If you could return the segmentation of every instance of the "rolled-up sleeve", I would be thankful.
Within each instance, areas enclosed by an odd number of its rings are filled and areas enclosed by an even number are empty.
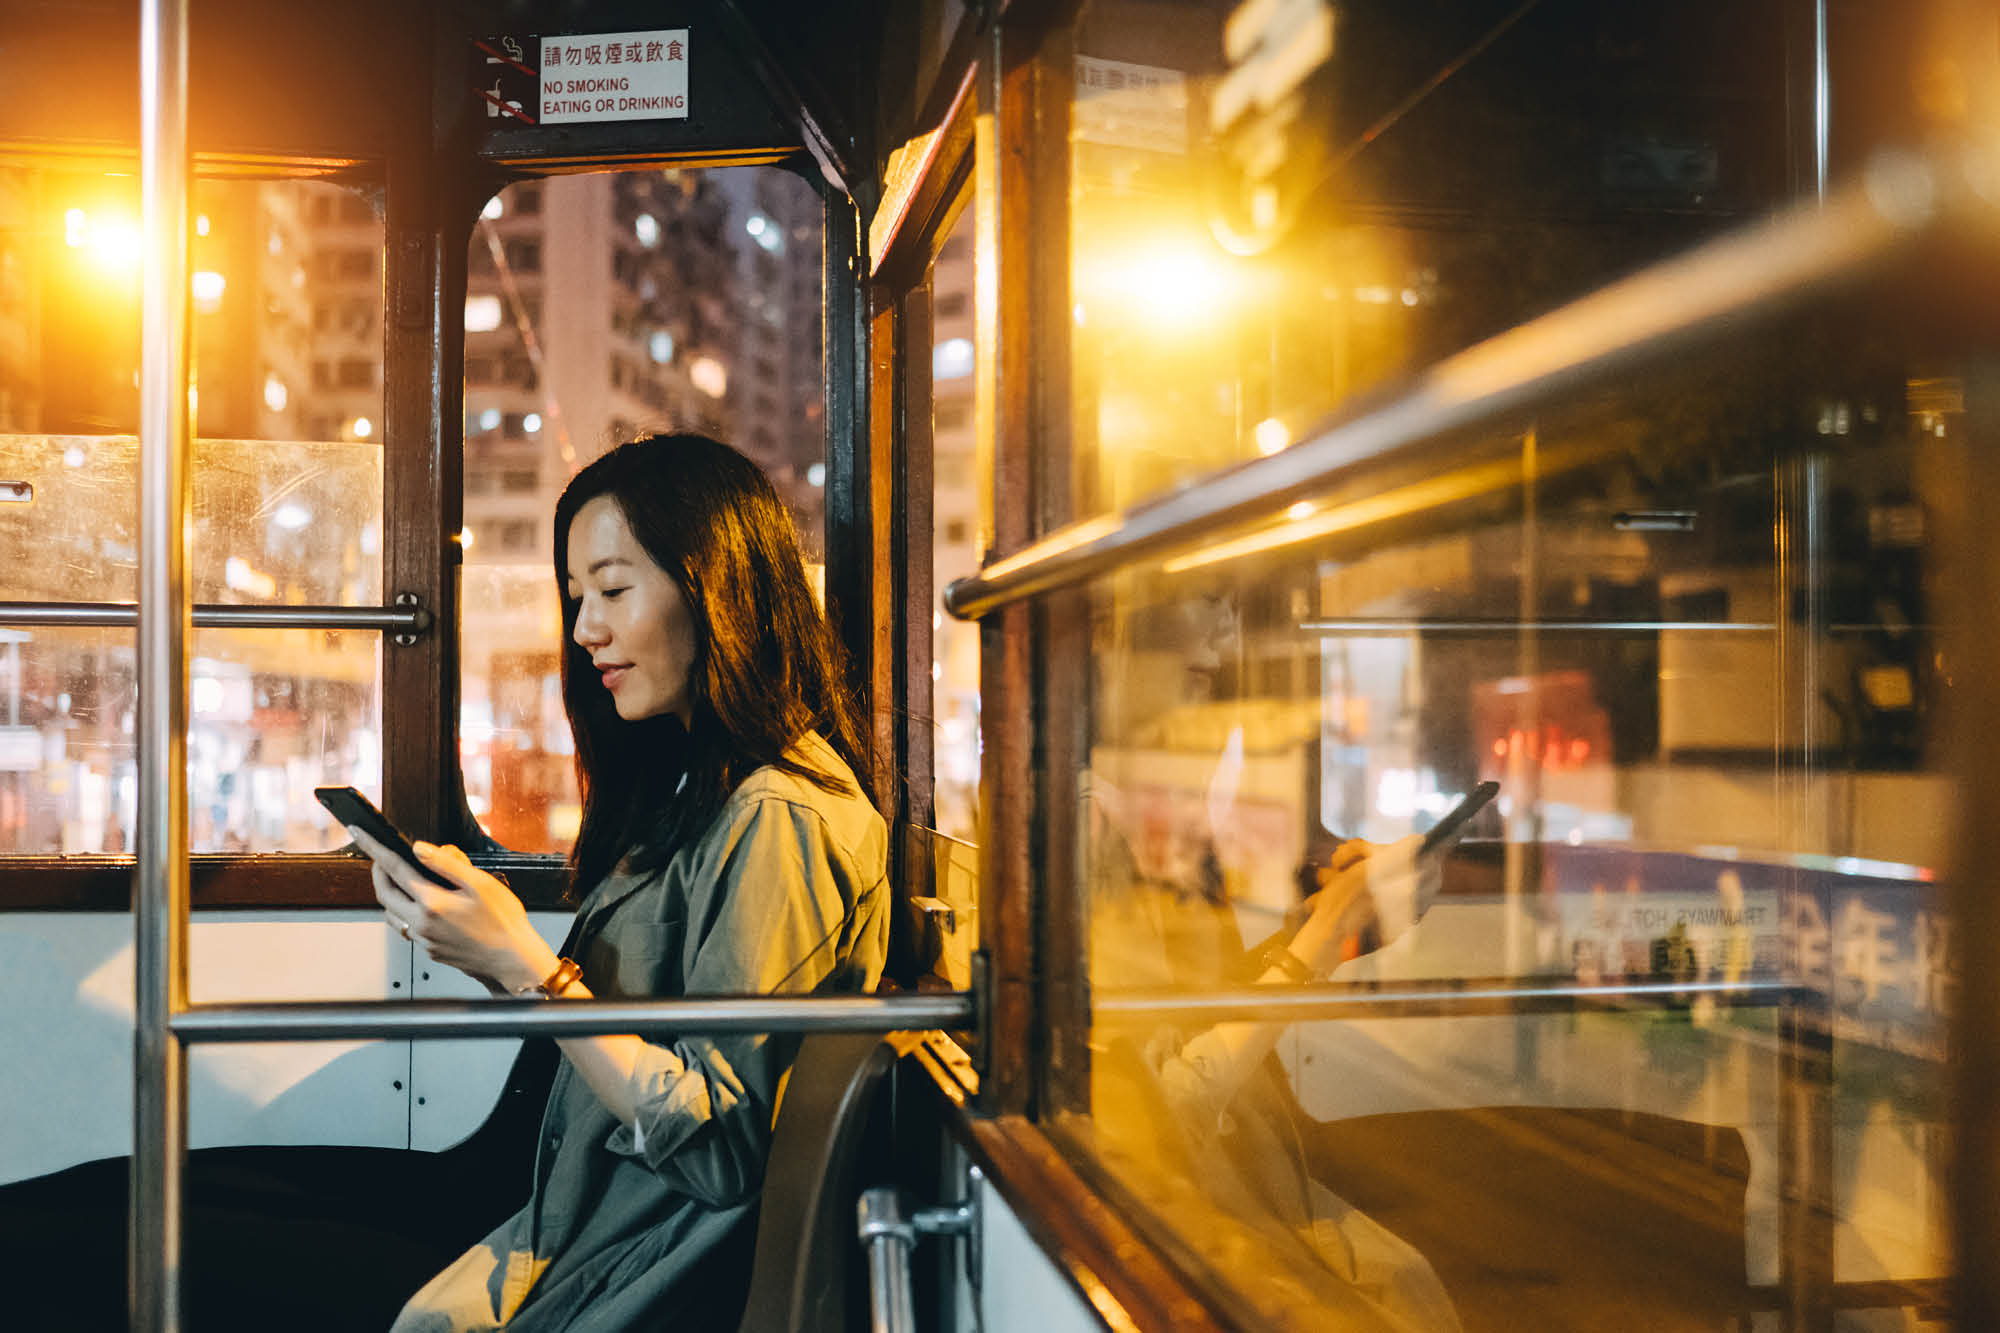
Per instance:
[[[879,867],[869,884],[858,884],[856,867],[836,845],[818,811],[780,796],[766,795],[734,805],[704,840],[692,871],[684,970],[686,995],[808,993],[837,978],[856,909],[883,888]],[[671,1186],[719,1207],[742,1200],[760,1188],[780,1079],[797,1050],[797,1036],[753,1034],[714,1039],[687,1035],[664,1045],[649,1040],[632,1075],[637,1122],[614,1130],[607,1145],[614,1153],[641,1158]]]

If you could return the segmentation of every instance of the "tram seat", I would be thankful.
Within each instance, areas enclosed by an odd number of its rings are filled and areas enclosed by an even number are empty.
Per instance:
[[[878,1034],[816,1033],[804,1037],[783,1094],[765,1174],[755,1244],[749,1300],[738,1333],[835,1333],[850,1326],[849,1275],[861,1256],[854,1222],[861,1148],[874,1095],[897,1057],[893,1046]]]

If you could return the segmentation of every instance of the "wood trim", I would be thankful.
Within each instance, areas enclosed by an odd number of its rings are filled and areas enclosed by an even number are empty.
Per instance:
[[[935,692],[931,669],[935,656],[931,609],[936,605],[934,508],[935,486],[930,350],[933,345],[932,287],[927,276],[896,298],[900,313],[896,361],[898,376],[895,410],[898,502],[895,506],[896,565],[904,572],[899,621],[898,744],[904,794],[902,816],[906,824],[927,830],[935,826]]]
[[[191,856],[191,909],[197,912],[228,910],[278,911],[348,909],[378,910],[366,863],[354,855],[335,854],[201,855]],[[6,911],[129,913],[135,862],[130,857],[8,857],[0,861],[8,882],[2,906]],[[476,863],[502,874],[531,911],[567,910],[568,869],[552,859],[474,857]]]
[[[405,828],[436,830],[442,840],[466,840],[458,758],[459,648],[455,536],[462,525],[462,323],[468,218],[463,226],[449,226],[445,187],[425,141],[390,164],[385,203],[385,266],[383,486],[383,572],[385,600],[412,593],[434,616],[434,629],[404,645],[385,635],[382,660],[383,811]]]
[[[1068,486],[1050,491],[1049,459],[1066,467],[1068,422],[1067,284],[1068,98],[1073,78],[1068,30],[1038,18],[1029,22],[1001,21],[982,50],[977,88],[975,230],[977,260],[976,417],[982,468],[993,484],[983,519],[988,563],[1022,549],[1039,535],[1051,504],[1065,505]],[[1040,708],[1048,682],[1036,677],[1035,607],[1024,604],[1005,608],[981,622],[981,944],[991,963],[992,1007],[982,1040],[982,1107],[996,1113],[1026,1114],[1034,1106],[1046,1024],[1037,1018],[1041,904],[1039,871],[1047,847],[1038,815],[1037,777],[1043,770]]]
[[[884,173],[889,189],[869,226],[874,280],[897,288],[915,284],[934,258],[939,244],[964,201],[972,167],[977,66],[968,66],[939,125],[892,154]],[[900,167],[907,154],[916,160],[906,171]]]
[[[884,312],[872,308],[863,273],[862,235],[858,211],[846,196],[827,194],[824,233],[824,333],[827,370],[826,612],[847,657],[850,676],[876,751],[876,772],[865,776],[878,810],[892,814],[897,808],[893,726],[895,581],[888,530],[893,489],[893,458],[882,413],[893,411],[893,326],[883,331]]]
[[[1036,1125],[1020,1116],[968,1117],[961,1114],[946,1117],[956,1136],[1028,1232],[1104,1324],[1115,1333],[1221,1333],[1235,1327],[1220,1320],[1182,1275],[1085,1180],[1054,1142]]]

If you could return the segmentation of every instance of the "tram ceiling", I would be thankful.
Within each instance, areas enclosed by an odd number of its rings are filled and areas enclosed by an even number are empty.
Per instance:
[[[331,174],[409,151],[412,126],[431,124],[435,146],[502,166],[571,170],[623,159],[711,164],[770,161],[808,149],[826,175],[871,212],[882,157],[936,115],[969,59],[982,10],[959,3],[815,3],[810,0],[700,0],[664,6],[623,0],[597,3],[408,6],[370,0],[329,8],[240,0],[191,0],[189,133],[199,169],[205,174]],[[58,159],[87,170],[136,170],[138,9],[122,0],[30,1],[0,10],[0,78],[11,94],[0,108],[0,159]],[[690,33],[686,117],[541,125],[491,112],[474,87],[486,64],[475,42],[512,36],[532,79],[540,52],[524,39],[556,35],[681,29]]]

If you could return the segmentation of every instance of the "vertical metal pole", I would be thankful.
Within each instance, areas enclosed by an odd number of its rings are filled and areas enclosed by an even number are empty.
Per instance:
[[[1813,0],[1813,34],[1812,67],[1813,86],[1812,157],[1814,176],[1815,199],[1824,204],[1828,188],[1829,166],[1831,80],[1828,47],[1828,0]]]
[[[1827,455],[1809,446],[1781,460],[1774,474],[1775,614],[1777,624],[1775,782],[1780,817],[1779,846],[1792,866],[1786,886],[1788,930],[1797,930],[1801,911],[1815,921],[1826,921],[1832,903],[1798,867],[1798,856],[1829,851],[1823,795],[1815,790],[1820,764],[1819,726],[1821,663],[1820,639],[1826,623],[1824,596],[1828,580]],[[1833,1327],[1835,1197],[1833,1178],[1833,1050],[1830,1026],[1832,997],[1825,981],[1801,974],[1792,978],[1797,988],[1779,1011],[1780,1103],[1778,1107],[1780,1187],[1780,1281],[1785,1329],[1798,1333],[1823,1333]]]
[[[187,569],[189,301],[189,157],[187,139],[188,0],[141,0],[142,213],[144,236],[141,396],[141,543],[138,628],[139,680],[137,878],[134,897],[135,935],[134,1141],[131,1173],[128,1280],[132,1328],[143,1333],[169,1333],[180,1328],[181,1192],[186,1145],[185,1052],[169,1028],[170,1015],[186,1004],[187,848],[185,710],[191,605]]]

